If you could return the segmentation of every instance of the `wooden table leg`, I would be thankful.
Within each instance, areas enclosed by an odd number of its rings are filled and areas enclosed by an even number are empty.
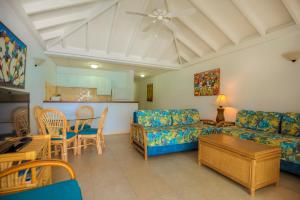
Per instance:
[[[255,196],[255,188],[251,188],[250,190],[250,194],[251,196]]]

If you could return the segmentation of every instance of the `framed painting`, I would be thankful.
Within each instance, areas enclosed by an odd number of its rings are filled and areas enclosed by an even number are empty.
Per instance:
[[[151,83],[152,84],[147,84],[147,101],[152,102],[153,100],[153,84]]]
[[[219,94],[220,90],[220,69],[218,68],[219,69],[215,69],[199,73],[194,74],[194,96],[214,96]]]
[[[20,88],[23,89],[25,88],[25,76],[26,62],[27,46],[16,36],[0,21],[0,86]]]

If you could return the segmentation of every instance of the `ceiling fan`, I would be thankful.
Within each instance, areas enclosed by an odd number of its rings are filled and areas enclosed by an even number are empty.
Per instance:
[[[150,29],[155,25],[157,24],[161,24],[167,26],[167,28],[171,29],[171,31],[176,32],[178,31],[177,27],[173,24],[172,19],[177,17],[181,17],[191,15],[197,12],[196,9],[192,8],[183,10],[177,11],[168,11],[168,9],[155,9],[150,13],[146,13],[131,11],[126,11],[127,14],[136,15],[150,18],[152,19],[152,23],[151,23],[142,30],[145,32],[146,32]]]

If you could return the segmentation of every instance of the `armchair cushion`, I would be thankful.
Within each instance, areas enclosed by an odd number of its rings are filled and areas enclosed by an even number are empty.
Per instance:
[[[66,181],[65,181],[42,187],[29,190],[12,194],[1,196],[0,197],[1,200],[41,200],[39,199],[48,200],[82,200],[82,197],[80,188],[76,180],[68,180]]]
[[[290,113],[285,113],[283,114],[282,123],[281,128],[282,126],[281,133],[284,134],[285,134],[293,136],[300,137],[300,113],[296,113],[288,112]]]

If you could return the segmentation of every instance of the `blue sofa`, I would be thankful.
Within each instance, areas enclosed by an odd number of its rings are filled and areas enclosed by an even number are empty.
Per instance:
[[[300,176],[300,113],[290,113],[267,112],[246,110],[242,110],[237,113],[235,126],[223,127],[217,129],[216,132],[221,133],[232,136],[242,138],[240,139],[250,140],[258,143],[263,144],[280,147],[281,149],[281,170],[289,172]]]
[[[139,110],[134,112],[133,121],[131,128],[131,142],[138,150],[144,154],[144,159],[147,160],[148,156],[153,156],[196,149],[198,146],[198,138],[199,134],[203,135],[212,133],[214,131],[213,126],[207,125],[201,122],[198,110],[194,109],[172,109],[170,110],[160,109],[154,110]]]

